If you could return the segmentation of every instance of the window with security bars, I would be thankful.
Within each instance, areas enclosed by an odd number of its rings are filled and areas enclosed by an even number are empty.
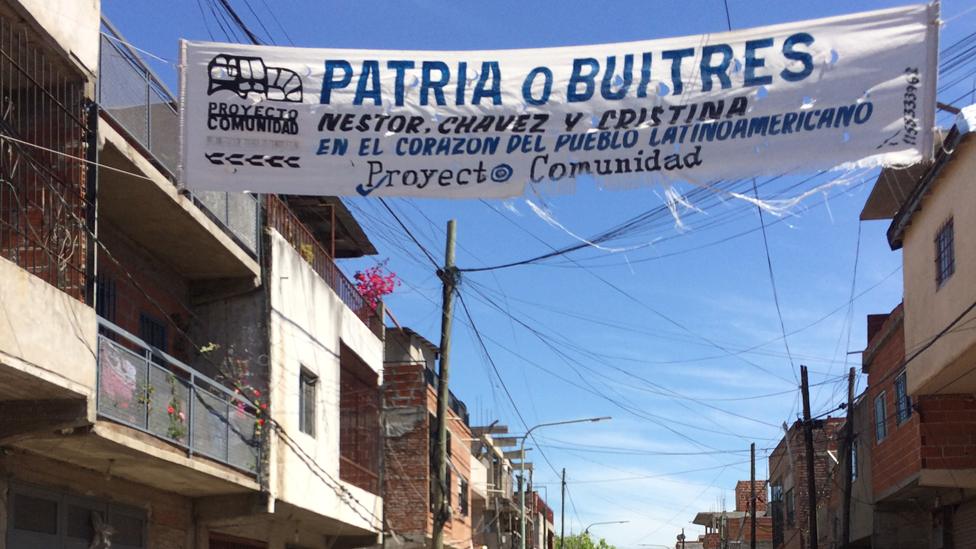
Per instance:
[[[776,547],[783,543],[784,535],[783,498],[783,492],[782,485],[778,484],[770,484],[769,512],[772,517],[772,528],[773,546]]]
[[[875,425],[876,441],[879,443],[885,439],[887,435],[886,412],[886,405],[885,400],[886,396],[886,392],[882,391],[875,399],[874,403]]]
[[[162,321],[142,312],[139,319],[140,331],[140,337],[149,345],[165,352],[167,352],[168,335],[166,326]]]
[[[168,353],[168,334],[167,327],[162,321],[142,312],[139,319],[140,333],[140,338],[150,346],[164,353]],[[163,364],[166,360],[156,352],[152,352],[152,357],[153,361],[159,364]]]
[[[316,405],[316,393],[318,377],[302,367],[300,375],[299,406],[299,430],[304,433],[314,437],[315,433]]]
[[[469,511],[469,501],[468,497],[469,489],[469,485],[467,481],[463,479],[460,479],[459,494],[459,510],[461,515],[467,516]]]
[[[954,273],[955,264],[954,249],[954,236],[953,219],[950,218],[938,231],[935,238],[935,259],[937,288],[940,288]]]
[[[118,292],[116,280],[112,277],[104,273],[98,273],[96,280],[96,314],[100,317],[114,323],[117,318],[118,296]]]
[[[908,420],[912,413],[910,396],[907,393],[907,381],[906,372],[903,372],[896,377],[894,384],[895,388],[896,410],[897,423],[900,424]]]

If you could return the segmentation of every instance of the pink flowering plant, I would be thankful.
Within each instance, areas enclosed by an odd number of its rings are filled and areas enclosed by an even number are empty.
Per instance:
[[[391,294],[401,283],[396,274],[391,271],[387,271],[386,266],[387,260],[377,265],[368,268],[363,271],[357,271],[354,275],[356,289],[374,311],[385,295]]]

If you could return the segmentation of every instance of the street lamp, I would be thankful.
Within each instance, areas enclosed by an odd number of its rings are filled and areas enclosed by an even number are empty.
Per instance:
[[[625,524],[631,521],[623,520],[625,521],[612,521],[596,522],[592,523],[585,528],[583,534],[587,535],[590,528],[594,526],[600,525],[619,524]]]
[[[520,457],[523,464],[523,468],[520,474],[521,483],[520,490],[520,508],[521,512],[520,525],[520,545],[521,549],[526,549],[526,528],[525,505],[525,494],[526,488],[524,462],[525,464],[525,442],[534,430],[545,427],[591,422],[597,422],[612,419],[608,416],[585,418],[538,424],[528,429],[525,434],[521,437],[520,450]]]

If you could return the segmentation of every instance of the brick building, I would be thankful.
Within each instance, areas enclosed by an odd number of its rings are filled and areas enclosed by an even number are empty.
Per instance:
[[[692,523],[705,527],[705,534],[699,540],[703,549],[719,549],[749,547],[752,539],[751,534],[752,528],[751,513],[752,483],[747,480],[737,482],[735,489],[736,508],[732,511],[698,512]],[[772,549],[773,530],[772,519],[767,504],[767,481],[755,481],[756,510],[756,540],[758,549]]]
[[[903,169],[883,169],[861,214],[861,219],[889,221],[888,244],[894,250],[902,249],[904,301],[887,315],[872,315],[868,320],[869,340],[862,367],[869,379],[864,401],[871,407],[870,444],[871,483],[874,494],[874,546],[895,547],[968,547],[976,537],[976,367],[976,335],[964,328],[974,320],[972,303],[976,300],[976,242],[970,238],[976,228],[976,196],[971,183],[976,164],[976,142],[972,133],[976,120],[976,106],[965,107],[937,150],[934,160]]]
[[[809,545],[809,512],[807,484],[808,474],[804,450],[803,422],[797,420],[769,456],[769,511],[772,516],[773,536],[773,547],[777,549],[801,549]],[[814,476],[819,502],[831,489],[837,463],[835,458],[839,443],[838,434],[845,421],[836,417],[813,421],[814,461]]]
[[[386,332],[386,356],[383,386],[384,474],[386,547],[420,548],[429,546],[433,529],[432,486],[436,479],[435,466],[437,397],[437,378],[434,370],[438,347],[410,329],[391,329]],[[452,394],[449,407],[448,432],[449,463],[447,484],[450,515],[444,527],[444,544],[456,549],[471,548],[475,535],[472,502],[472,463],[476,461],[471,444],[474,439],[465,405]]]

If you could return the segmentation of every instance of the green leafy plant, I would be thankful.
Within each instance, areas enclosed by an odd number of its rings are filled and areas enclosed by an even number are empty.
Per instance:
[[[557,540],[556,547],[560,547],[564,549],[616,549],[616,547],[608,543],[602,538],[595,540],[587,533],[582,534],[567,536],[561,540]]]

